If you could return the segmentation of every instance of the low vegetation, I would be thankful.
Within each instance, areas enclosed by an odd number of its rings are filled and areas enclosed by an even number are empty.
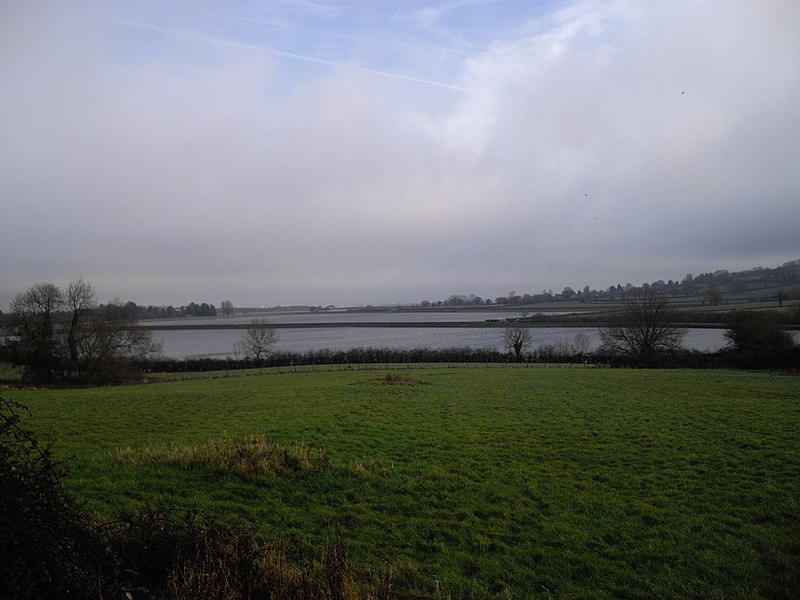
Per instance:
[[[107,388],[14,390],[14,399],[31,407],[33,418],[20,418],[18,425],[57,435],[55,458],[76,455],[65,483],[68,493],[84,501],[92,522],[108,522],[106,543],[122,573],[116,581],[136,598],[147,597],[136,589],[163,590],[164,597],[207,597],[540,598],[557,597],[694,598],[793,598],[800,584],[800,552],[795,533],[800,526],[799,383],[798,377],[727,370],[485,369],[410,370],[402,374],[426,384],[367,384],[362,371],[271,375]],[[303,440],[310,453],[326,457],[318,468],[237,471],[227,460],[192,462],[189,468],[173,460],[173,452],[194,454],[222,439],[233,449],[254,439],[273,445],[278,454]],[[250,585],[212,594],[197,586],[228,581]],[[287,586],[304,581],[318,596]],[[151,509],[179,505],[186,514]],[[281,587],[265,587],[284,572]]]
[[[388,385],[421,385],[425,383],[424,381],[416,377],[400,374],[395,374],[389,373],[383,377],[374,379],[367,380],[366,383]]]
[[[190,446],[176,446],[154,445],[135,450],[128,448],[115,452],[112,458],[119,463],[126,463],[136,466],[165,464],[183,469],[202,468],[248,475],[280,474],[287,471],[292,472],[309,469],[326,468],[330,463],[323,451],[311,448],[305,443],[296,443],[285,446],[273,442],[261,434],[236,438],[223,437]]]

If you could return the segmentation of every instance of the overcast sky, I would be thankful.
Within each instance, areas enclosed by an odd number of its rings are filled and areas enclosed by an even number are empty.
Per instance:
[[[18,292],[41,280],[63,285],[81,276],[95,285],[103,301],[116,297],[146,305],[231,300],[236,305],[393,303],[440,299],[461,293],[493,298],[513,290],[524,293],[682,278],[687,272],[772,266],[800,257],[800,2],[775,0],[729,1],[453,1],[59,2],[1,0],[0,22],[0,310]]]

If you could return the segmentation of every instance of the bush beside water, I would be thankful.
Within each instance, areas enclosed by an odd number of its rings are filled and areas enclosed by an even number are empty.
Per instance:
[[[717,352],[680,351],[654,355],[608,355],[600,353],[576,353],[567,345],[545,345],[523,355],[521,361],[517,361],[512,355],[489,349],[459,348],[440,349],[356,348],[342,351],[322,350],[299,353],[277,352],[262,360],[211,359],[207,358],[148,361],[140,365],[144,371],[172,373],[216,371],[261,368],[279,368],[322,365],[434,364],[451,363],[484,364],[522,363],[527,364],[565,364],[644,368],[697,368],[800,369],[800,347],[783,348],[775,351],[766,351],[762,349],[737,351],[729,349]]]

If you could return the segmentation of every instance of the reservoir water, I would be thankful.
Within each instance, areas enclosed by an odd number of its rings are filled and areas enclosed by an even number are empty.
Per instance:
[[[359,347],[424,348],[472,347],[503,350],[503,328],[441,327],[370,327],[365,325],[375,322],[409,322],[484,321],[488,319],[502,319],[520,317],[520,312],[501,312],[471,311],[422,313],[416,312],[268,314],[263,317],[274,323],[316,324],[314,328],[287,328],[278,330],[280,338],[275,347],[275,351],[301,352],[320,349],[343,350]],[[157,330],[152,332],[154,341],[161,342],[164,357],[178,359],[194,357],[218,358],[233,357],[233,345],[245,333],[240,329],[192,329],[188,330]],[[577,333],[582,332],[588,336],[594,349],[599,345],[599,329],[591,327],[532,327],[532,348],[547,344],[572,343]],[[724,329],[689,329],[683,344],[688,348],[703,351],[715,351],[725,346]],[[250,324],[251,316],[185,320],[161,320],[150,323],[168,325]],[[327,323],[360,323],[359,327],[323,327]]]

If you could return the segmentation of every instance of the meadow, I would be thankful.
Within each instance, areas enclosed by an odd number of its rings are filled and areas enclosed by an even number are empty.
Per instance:
[[[3,396],[29,406],[33,416],[24,421],[42,437],[53,436],[58,456],[73,456],[68,488],[102,518],[112,518],[116,510],[149,502],[204,510],[231,522],[252,524],[267,539],[280,538],[299,553],[339,538],[364,579],[389,578],[397,598],[794,598],[800,585],[800,379],[796,376],[734,371],[505,368],[432,368],[404,370],[285,373],[70,390],[32,389],[4,390]]]

